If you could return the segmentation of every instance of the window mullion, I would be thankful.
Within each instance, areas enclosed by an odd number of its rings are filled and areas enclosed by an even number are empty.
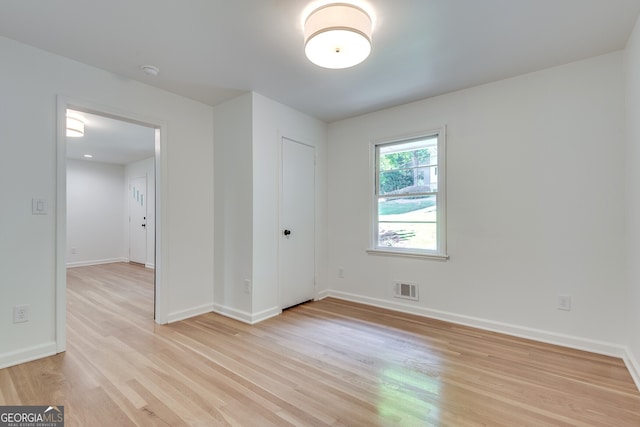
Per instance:
[[[392,194],[379,194],[377,195],[379,199],[403,198],[414,197],[418,197],[435,196],[439,195],[437,191],[433,192],[409,193],[396,194],[398,193]]]

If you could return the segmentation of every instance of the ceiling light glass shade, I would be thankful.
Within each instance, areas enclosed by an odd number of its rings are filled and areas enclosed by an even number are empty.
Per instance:
[[[326,68],[338,69],[351,67],[360,63],[369,56],[371,49],[372,20],[368,14],[357,6],[341,3],[324,5],[313,11],[306,20],[304,25],[305,35],[305,54],[310,61],[319,66]]]
[[[73,117],[66,117],[66,137],[80,137],[84,136],[84,123],[80,119]]]

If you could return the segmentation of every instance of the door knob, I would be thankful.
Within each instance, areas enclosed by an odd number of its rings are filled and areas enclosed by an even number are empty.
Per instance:
[[[146,224],[141,224],[143,225],[141,226],[146,228]]]
[[[284,236],[288,236],[291,235],[291,231],[287,229],[286,228],[283,232]]]

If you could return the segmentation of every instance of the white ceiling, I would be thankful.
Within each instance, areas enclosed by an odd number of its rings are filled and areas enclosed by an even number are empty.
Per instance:
[[[85,123],[85,133],[83,137],[67,137],[67,158],[95,162],[124,165],[154,156],[155,142],[155,129],[137,124],[98,115],[81,112],[74,112],[80,116]],[[89,153],[93,157],[88,159],[83,156]]]
[[[328,122],[617,50],[623,49],[640,11],[640,0],[355,0],[376,11],[372,54],[365,62],[351,69],[339,70],[322,69],[308,62],[303,53],[302,17],[310,2],[298,0],[27,0],[0,1],[0,34],[7,37],[213,105],[250,90],[254,91]],[[138,67],[150,63],[160,68],[160,75],[154,78],[144,75]]]

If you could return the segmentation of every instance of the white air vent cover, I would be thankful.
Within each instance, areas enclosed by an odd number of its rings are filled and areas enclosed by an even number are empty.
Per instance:
[[[417,301],[418,299],[418,288],[417,284],[406,282],[394,282],[394,286],[395,296],[397,298],[407,299]]]

